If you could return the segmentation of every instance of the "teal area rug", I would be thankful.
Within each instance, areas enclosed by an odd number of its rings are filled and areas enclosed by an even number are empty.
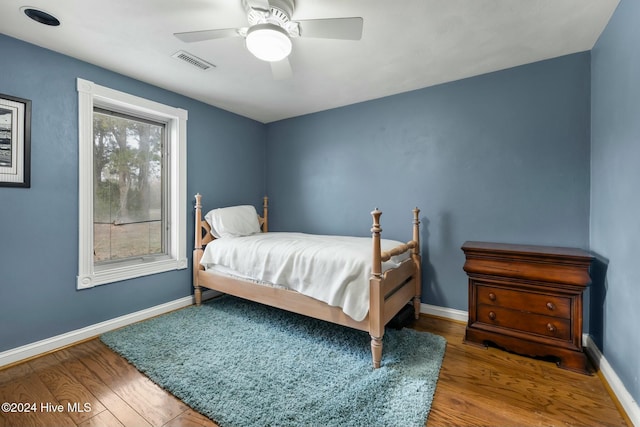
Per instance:
[[[376,370],[372,369],[369,334],[224,295],[199,307],[193,306],[101,335],[101,341],[128,360],[152,380],[222,427],[283,426],[424,426],[430,409],[446,344],[444,337],[409,329],[389,330],[385,333],[382,367]]]

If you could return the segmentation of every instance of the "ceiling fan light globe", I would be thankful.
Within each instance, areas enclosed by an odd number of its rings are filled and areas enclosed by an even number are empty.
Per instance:
[[[292,49],[292,43],[286,31],[276,24],[260,24],[252,26],[247,32],[246,41],[246,47],[251,53],[259,59],[270,62],[274,62],[282,60],[290,54]]]

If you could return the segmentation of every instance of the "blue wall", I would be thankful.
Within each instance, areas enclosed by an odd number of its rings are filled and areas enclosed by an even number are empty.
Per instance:
[[[410,240],[411,210],[415,205],[421,208],[424,265],[423,302],[463,310],[468,310],[467,278],[462,269],[464,257],[460,247],[467,240],[479,240],[589,248],[590,130],[590,53],[581,53],[425,89],[273,123],[268,125],[267,183],[271,200],[271,228],[334,234],[368,235],[371,224],[370,212],[375,206],[382,210],[383,236],[400,240]]]
[[[200,191],[211,207],[244,202],[259,205],[265,191],[264,176],[265,172],[264,155],[266,132],[262,124],[50,51],[0,35],[0,55],[3,59],[0,68],[0,93],[32,100],[32,130],[31,189],[0,187],[0,352],[192,294],[190,269],[162,274],[76,291],[78,261],[78,119],[76,78],[80,77],[111,88],[188,110],[188,205],[189,230],[193,230],[192,195]],[[193,246],[193,233],[189,231],[188,254]]]
[[[640,5],[638,1],[622,0],[604,32],[593,50],[592,57],[592,130],[591,247],[607,264],[606,280],[601,291],[600,323],[594,332],[596,342],[609,363],[617,373],[636,402],[640,402],[640,335],[637,330],[640,323],[640,292],[637,263],[640,250],[640,52]]]

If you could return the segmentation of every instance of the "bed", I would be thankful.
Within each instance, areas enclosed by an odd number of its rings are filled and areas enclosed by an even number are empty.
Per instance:
[[[405,243],[381,238],[380,211],[376,208],[373,212],[372,238],[314,235],[298,233],[268,233],[268,197],[263,198],[263,214],[259,216],[253,207],[248,206],[213,209],[203,217],[202,196],[198,193],[195,197],[195,246],[193,254],[193,273],[194,297],[196,305],[202,304],[202,288],[209,289],[330,322],[368,332],[370,336],[373,368],[381,366],[385,325],[408,304],[412,304],[416,320],[420,311],[421,281],[421,261],[419,237],[419,208],[413,210],[412,239]],[[294,261],[281,261],[277,244],[292,248]],[[253,277],[254,272],[241,271],[241,266],[269,273],[266,277]],[[281,267],[299,263],[305,266],[300,274]],[[339,265],[341,270],[329,274],[323,262]],[[322,290],[310,290],[309,282],[321,282]],[[339,295],[326,297],[327,288],[334,288]],[[230,253],[238,255],[229,267],[224,265],[231,257]],[[362,261],[363,244],[366,244],[366,266]],[[353,264],[356,270],[349,272],[342,269]],[[360,293],[350,294],[351,288],[358,289]],[[247,220],[251,214],[256,221]],[[258,256],[252,260],[247,254]],[[304,254],[308,254],[312,258],[305,259]]]

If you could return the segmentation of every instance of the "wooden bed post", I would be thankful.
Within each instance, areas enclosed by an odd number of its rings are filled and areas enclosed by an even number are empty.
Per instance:
[[[421,303],[421,266],[420,243],[420,224],[419,215],[420,211],[417,207],[413,209],[413,240],[415,245],[412,251],[412,258],[416,266],[415,281],[415,295],[413,300],[414,308],[414,316],[416,320],[419,318]]]
[[[202,224],[201,226],[202,216],[201,196],[199,193],[195,195],[195,233],[193,257],[193,279],[195,304],[200,306],[202,298],[202,293],[198,278],[198,272],[200,268],[200,261],[203,255],[202,242]]]
[[[373,225],[371,230],[373,241],[373,254],[372,275],[370,279],[370,298],[369,321],[369,330],[371,341],[372,360],[374,369],[379,368],[381,363],[383,346],[382,341],[384,333],[384,327],[383,300],[384,296],[381,291],[382,283],[382,271],[381,248],[380,234],[382,230],[379,221],[382,212],[376,208],[371,214],[373,218]]]
[[[267,231],[268,233],[268,197],[264,195],[263,200],[263,219],[264,221],[262,227],[262,231],[266,233]]]

